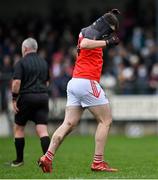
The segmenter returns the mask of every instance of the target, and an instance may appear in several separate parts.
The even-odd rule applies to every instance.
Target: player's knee
[[[108,119],[107,122],[110,126],[112,123],[112,117]]]
[[[112,118],[111,117],[106,119],[105,119],[100,122],[104,125],[103,126],[109,127],[107,126],[110,126],[112,122]]]
[[[112,118],[110,118],[106,120],[105,123],[106,126],[110,126],[112,123]]]

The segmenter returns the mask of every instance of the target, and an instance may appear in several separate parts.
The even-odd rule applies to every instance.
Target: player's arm
[[[83,38],[80,44],[80,49],[91,49],[98,48],[102,48],[106,46],[106,41],[104,40],[92,40],[87,38]]]
[[[109,46],[117,45],[119,42],[119,38],[116,36],[114,36],[106,40],[94,40],[86,38],[83,38],[80,44],[80,49],[90,49],[99,48],[103,48]]]

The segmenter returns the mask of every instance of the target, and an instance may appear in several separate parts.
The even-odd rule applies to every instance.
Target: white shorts
[[[77,106],[88,107],[92,106],[101,105],[109,103],[108,99],[105,94],[103,90],[97,81],[90,80],[86,79],[78,78],[73,78],[68,82],[67,89],[67,105],[65,106]]]

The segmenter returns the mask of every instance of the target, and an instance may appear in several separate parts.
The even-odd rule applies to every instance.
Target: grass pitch
[[[118,178],[150,178],[158,178],[158,137],[154,136],[133,139],[122,136],[110,136],[108,141],[105,154],[105,158],[113,167],[117,167],[120,171],[116,173],[98,172],[93,172],[89,169],[92,161],[94,146],[94,137],[88,136],[68,136],[65,140],[58,151],[54,160],[53,167],[53,174],[46,174],[42,173],[41,169],[37,165],[37,159],[41,156],[40,140],[36,137],[27,137],[25,141],[25,162],[24,166],[16,168],[9,167],[9,161],[15,159],[15,152],[14,147],[13,138],[0,138],[0,178],[16,179],[20,178],[27,179],[46,179],[44,178],[53,179],[84,179],[93,178],[97,179]]]

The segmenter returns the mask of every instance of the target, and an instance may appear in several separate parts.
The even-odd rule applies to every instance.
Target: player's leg
[[[81,101],[82,107],[87,107],[89,111],[93,114],[96,119],[98,123],[98,124],[95,136],[95,150],[94,161],[92,165],[92,170],[105,171],[116,171],[116,169],[113,169],[108,166],[107,163],[105,163],[103,159],[104,155],[104,149],[108,134],[111,122],[112,122],[112,117],[108,99],[105,94],[98,82],[90,80],[87,80],[85,83],[87,82],[86,89],[86,94],[82,97]]]
[[[80,98],[79,93],[78,95],[79,89],[78,85],[79,86],[84,87],[79,84],[81,83],[77,83],[76,79],[71,79],[68,84],[67,87],[67,106],[65,112],[65,116],[64,120],[62,124],[54,133],[52,137],[51,142],[49,146],[48,150],[46,154],[40,158],[39,163],[39,164],[44,172],[51,172],[52,170],[52,161],[54,157],[55,153],[66,135],[68,135],[75,127],[78,123],[80,119],[83,112],[83,108],[81,107]],[[80,89],[82,89],[81,87]]]
[[[15,123],[14,128],[14,141],[16,152],[16,160],[13,161],[11,165],[13,167],[17,167],[23,165],[23,161],[24,157],[23,159],[24,149],[25,144],[24,133],[24,126],[19,125]]]
[[[67,135],[75,128],[79,121],[81,117],[83,110],[81,107],[77,106],[69,107],[71,106],[67,107],[66,106],[65,116],[64,120],[62,124],[54,133],[52,137],[51,142],[49,146],[48,150],[46,154],[40,158],[39,164],[40,164],[44,172],[51,172],[52,170],[52,161],[54,157],[55,153],[66,135]]]
[[[91,107],[88,108],[91,113],[93,114],[96,119],[98,123],[98,124],[95,136],[95,144],[96,142],[95,149],[95,154],[98,154],[103,155],[104,153],[104,149],[108,134],[111,122],[112,122],[112,118],[110,108],[108,103],[107,105],[103,105]]]
[[[50,138],[48,134],[47,125],[43,124],[37,124],[36,127],[36,131],[40,139],[42,150],[44,155],[47,151],[50,143]]]
[[[54,154],[66,135],[67,135],[75,128],[79,121],[83,112],[83,109],[80,107],[66,107],[64,122],[62,124],[54,133],[52,137],[52,139],[48,150],[50,151]]]
[[[112,122],[112,118],[111,111],[108,103],[104,105],[100,105],[91,107],[88,108],[91,113],[93,114],[96,119],[98,123],[98,124],[95,136],[95,151],[93,163],[91,168],[93,169],[91,170],[105,171],[114,172],[118,170],[114,168],[110,168],[107,163],[104,162],[104,150],[107,139],[108,134],[111,122]]]

